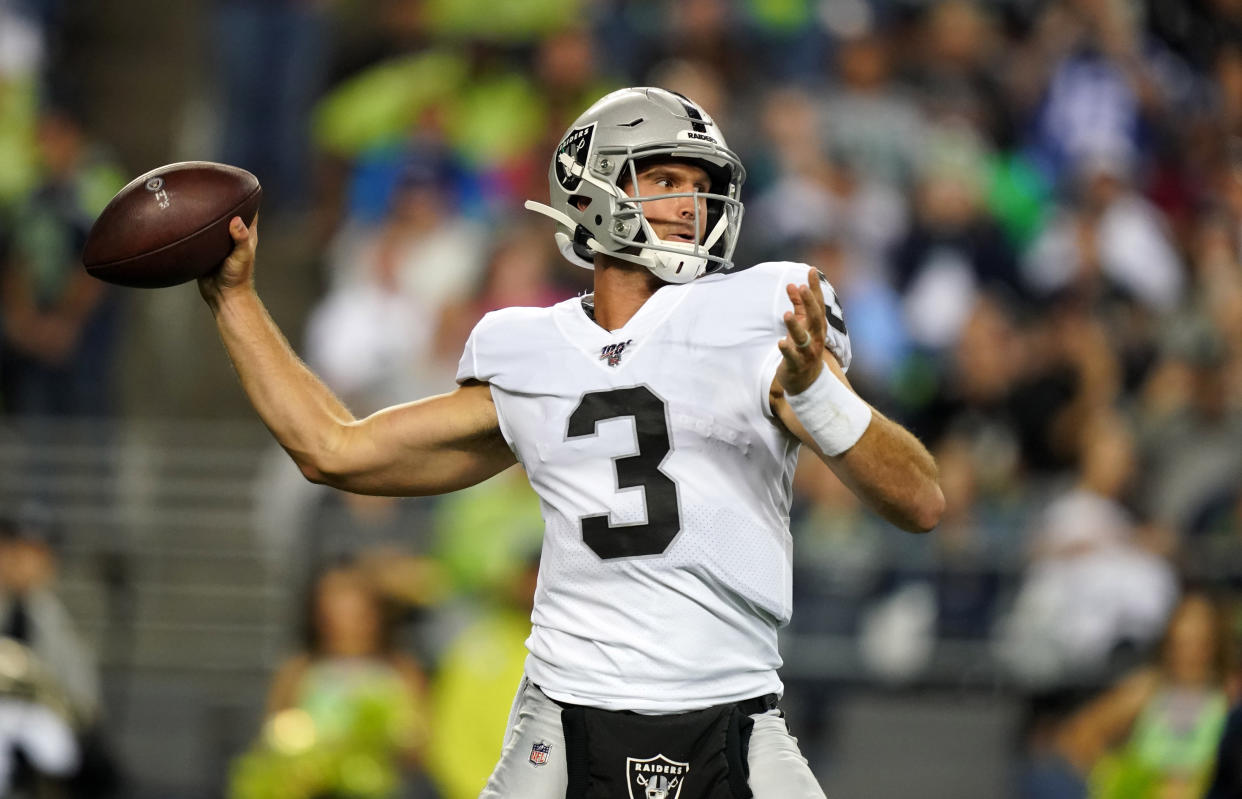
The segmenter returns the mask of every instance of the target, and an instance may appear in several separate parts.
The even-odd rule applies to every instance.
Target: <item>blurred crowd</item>
[[[1234,0],[525,0],[217,0],[205,3],[213,49],[214,152],[202,155],[253,170],[265,185],[264,225],[313,243],[323,289],[303,331],[288,331],[307,360],[358,414],[448,388],[465,338],[480,315],[501,306],[549,304],[589,288],[589,274],[560,260],[547,226],[520,210],[523,199],[545,200],[549,155],[571,120],[609,88],[656,84],[691,96],[713,115],[748,168],[738,269],[762,260],[802,260],[822,268],[841,296],[856,356],[850,379],[867,400],[913,429],[938,458],[948,509],[938,531],[921,540],[901,536],[870,515],[815,462],[805,463],[795,483],[796,634],[857,639],[865,667],[887,682],[917,681],[947,641],[977,643],[1032,697],[1030,797],[1074,796],[1090,773],[1097,796],[1138,796],[1134,762],[1171,768],[1188,785],[1207,779],[1204,753],[1161,759],[1170,726],[1134,711],[1118,729],[1157,729],[1129,750],[1130,777],[1100,776],[1102,741],[1125,736],[1064,697],[1064,689],[1097,686],[1150,657],[1167,661],[1185,600],[1209,604],[1219,616],[1221,664],[1231,661],[1242,638],[1231,596],[1242,582],[1242,4]],[[386,741],[407,773],[448,763],[433,780],[446,798],[472,794],[449,783],[472,770],[456,760],[476,753],[443,733],[452,701],[502,714],[510,673],[480,675],[482,651],[518,669],[527,570],[537,553],[538,509],[516,478],[434,503],[349,498],[288,486],[273,467],[266,524],[275,553],[310,539],[298,574],[319,588],[313,618],[368,612],[349,592],[364,584],[423,616],[446,606],[448,621],[419,623],[416,647],[308,634],[304,656],[280,672],[262,745],[237,773],[238,796],[260,796],[317,718],[342,701],[359,706],[358,739]],[[9,416],[114,414],[118,298],[82,274],[75,257],[91,221],[126,174],[91,132],[89,106],[56,67],[72,4],[50,0],[0,0],[0,409]],[[1219,733],[1234,666],[1220,665],[1196,709]],[[1176,692],[1145,671],[1118,686],[1130,708]],[[376,718],[358,684],[409,695],[409,711]],[[390,772],[342,749],[362,785],[390,787]],[[352,665],[361,651],[376,660],[360,677]]]

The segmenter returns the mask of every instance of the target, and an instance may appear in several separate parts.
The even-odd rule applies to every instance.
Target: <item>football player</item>
[[[261,417],[309,479],[353,492],[422,496],[462,489],[520,462],[541,499],[546,528],[525,673],[513,706],[501,759],[481,796],[520,799],[627,796],[796,798],[824,796],[781,716],[777,632],[791,614],[790,486],[799,448],[807,446],[876,511],[903,529],[921,533],[935,526],[944,507],[934,461],[917,439],[855,395],[844,376],[852,355],[845,321],[831,286],[807,264],[769,263],[729,272],[742,217],[743,167],[706,111],[684,97],[655,87],[609,93],[574,122],[551,158],[549,204],[526,203],[557,222],[556,238],[566,259],[593,271],[594,293],[546,308],[508,308],[483,317],[465,345],[456,390],[356,419],[294,355],[255,295],[252,278],[257,232],[233,220],[234,251],[221,270],[199,282],[242,383]]]

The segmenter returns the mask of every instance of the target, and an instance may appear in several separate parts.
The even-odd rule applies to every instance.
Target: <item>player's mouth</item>
[[[697,243],[697,237],[693,230],[676,229],[676,230],[667,231],[660,237],[666,241],[672,241],[688,243]]]

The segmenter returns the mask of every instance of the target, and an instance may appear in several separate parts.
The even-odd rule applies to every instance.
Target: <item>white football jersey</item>
[[[456,377],[489,382],[503,432],[540,498],[546,527],[526,665],[527,675],[553,699],[609,709],[673,713],[780,691],[777,632],[791,613],[791,540],[788,523],[798,443],[770,413],[769,390],[781,357],[776,344],[785,334],[782,314],[792,307],[784,286],[806,283],[807,265],[769,262],[743,271],[660,288],[621,329],[610,332],[594,323],[577,298],[546,308],[511,308],[487,314],[471,333]],[[847,367],[851,351],[835,295],[825,281],[830,347]]]

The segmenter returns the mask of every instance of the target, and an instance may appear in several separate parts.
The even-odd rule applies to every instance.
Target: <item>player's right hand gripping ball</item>
[[[233,247],[228,224],[235,215],[252,225],[263,193],[256,177],[246,170],[219,163],[198,161],[169,164],[130,181],[106,206],[91,228],[83,252],[83,265],[91,275],[108,282],[128,287],[157,288],[188,282],[211,273],[226,259]]]

